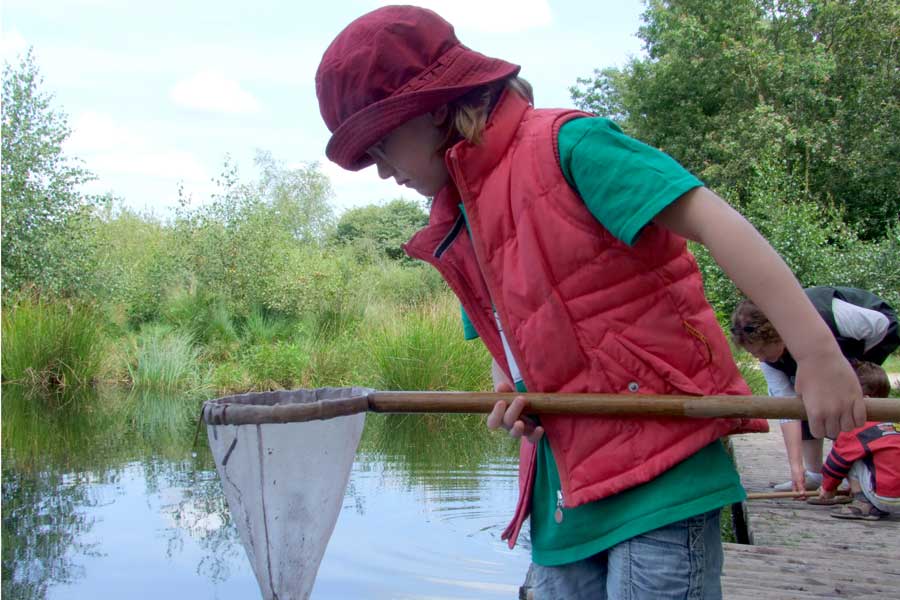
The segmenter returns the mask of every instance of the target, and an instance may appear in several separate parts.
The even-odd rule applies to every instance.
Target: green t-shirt
[[[544,436],[539,443],[531,515],[532,561],[549,567],[581,560],[637,535],[745,499],[745,493],[736,470],[722,443],[717,440],[653,480],[610,497],[581,506],[562,510],[563,520],[557,524],[555,516],[560,485],[558,472],[548,439]],[[608,119],[584,118],[570,121],[559,130],[559,152],[563,174],[572,187],[577,190],[590,211],[607,230],[625,243],[633,244],[641,231],[659,212],[682,195],[702,183],[666,154],[625,135]],[[467,339],[471,339],[474,329],[463,311],[463,321]]]

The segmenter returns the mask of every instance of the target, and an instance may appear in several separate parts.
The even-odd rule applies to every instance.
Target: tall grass
[[[76,389],[91,385],[98,374],[101,362],[101,326],[93,310],[89,306],[58,301],[46,301],[39,298],[23,297],[2,313],[2,377],[4,381],[25,384],[36,390],[42,391]]]
[[[366,329],[364,344],[367,350],[372,386],[380,389],[399,390],[491,390],[490,371],[490,358],[482,343],[466,341],[463,336],[458,304],[450,295],[442,295],[431,302],[402,312],[388,310],[373,318],[376,322]]]
[[[286,339],[293,333],[297,326],[289,319],[282,316],[270,314],[261,307],[256,305],[250,312],[243,325],[242,332],[242,342],[256,345]]]
[[[202,372],[199,359],[200,351],[194,344],[192,336],[184,331],[173,331],[169,327],[156,325],[146,327],[142,330],[135,343],[127,368],[134,390],[151,390],[162,392],[201,393],[208,388],[208,375]]]

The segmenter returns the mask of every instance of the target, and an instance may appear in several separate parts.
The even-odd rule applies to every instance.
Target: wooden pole
[[[804,419],[806,415],[801,399],[796,397],[744,396],[693,396],[617,394],[525,393],[388,391],[377,391],[311,402],[291,402],[291,392],[245,394],[208,401],[204,404],[200,418],[209,425],[226,424],[230,425],[299,422],[328,419],[367,411],[385,413],[490,413],[497,400],[511,401],[521,394],[527,401],[526,414],[577,414],[612,416],[645,416],[701,418],[765,418]],[[872,421],[900,422],[900,402],[896,399],[866,398],[867,418]]]
[[[530,414],[588,414],[612,416],[658,416],[704,418],[728,417],[806,419],[805,411],[800,397],[738,396],[731,395],[713,396],[679,396],[671,395],[605,394],[529,393],[427,392],[379,391],[368,394],[369,410],[374,412],[395,413],[441,412],[446,413],[489,413],[498,400],[510,401],[520,395],[528,401],[526,412]],[[887,398],[865,398],[868,420],[895,422],[900,421],[900,400]]]
[[[776,499],[789,498],[805,499],[819,496],[817,490],[813,490],[805,493],[798,493],[793,491],[777,492],[747,493],[747,500]],[[849,495],[849,490],[839,489],[835,491],[835,495],[840,496],[844,496]]]

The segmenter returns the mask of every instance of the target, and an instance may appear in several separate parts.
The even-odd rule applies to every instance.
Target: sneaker
[[[813,491],[818,489],[822,485],[823,478],[821,473],[814,473],[806,470],[805,475],[805,487],[807,491]],[[787,491],[793,491],[793,485],[792,481],[788,481],[773,486],[774,491],[782,492]]]

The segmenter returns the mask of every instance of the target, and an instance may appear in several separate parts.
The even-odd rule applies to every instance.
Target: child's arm
[[[858,381],[848,362],[843,356],[831,332],[809,301],[796,279],[780,257],[750,223],[714,193],[702,186],[686,193],[658,214],[655,221],[677,234],[703,244],[730,278],[766,315],[779,333],[798,365],[795,387],[804,400],[811,432],[817,437],[827,436],[834,437],[842,430],[848,431],[865,423],[865,406]]]
[[[849,473],[855,461],[859,460],[870,454],[867,448],[863,445],[855,434],[842,433],[837,438],[823,465],[822,473],[823,477],[822,489],[830,491],[836,490],[843,479],[849,478]]]
[[[803,457],[803,451],[802,428],[800,421],[789,421],[781,424],[782,433],[789,461],[793,490],[799,493],[805,492],[805,469]]]

